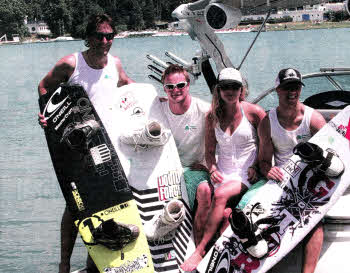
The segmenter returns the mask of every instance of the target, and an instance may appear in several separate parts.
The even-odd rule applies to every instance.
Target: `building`
[[[323,21],[325,18],[324,14],[329,11],[339,11],[346,10],[345,3],[322,3],[324,4],[311,5],[307,5],[295,8],[281,9],[275,10],[270,16],[271,19],[281,19],[285,17],[291,17],[293,20],[293,22],[311,21],[316,22]],[[242,17],[242,21],[259,21],[264,19],[265,15],[247,15]]]
[[[51,35],[51,32],[49,28],[45,22],[43,21],[28,21],[26,17],[25,22],[25,24],[30,34],[35,34],[41,36],[47,36]]]

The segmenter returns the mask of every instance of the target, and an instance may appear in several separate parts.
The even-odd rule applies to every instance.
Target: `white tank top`
[[[297,143],[309,140],[311,137],[310,124],[312,113],[315,110],[305,105],[304,117],[301,123],[297,129],[289,131],[283,128],[279,123],[277,115],[276,108],[269,111],[269,116],[271,131],[271,136],[274,147],[274,155],[275,165],[279,167],[283,165],[293,154],[293,149]]]
[[[180,158],[183,167],[189,167],[195,163],[200,163],[205,165],[205,116],[210,108],[210,104],[204,101],[194,97],[192,97],[191,104],[188,110],[183,115],[176,115],[171,112],[168,101],[161,103],[163,111],[168,120],[171,131],[174,137]]]
[[[116,67],[114,57],[108,53],[107,65],[102,69],[94,69],[88,66],[81,52],[74,54],[76,61],[76,66],[74,71],[68,81],[69,85],[77,84],[82,85],[96,109],[98,112],[99,105],[102,104],[103,105],[104,100],[110,100],[113,94],[116,90],[119,79],[119,74]]]
[[[257,157],[258,145],[257,134],[256,130],[246,117],[242,108],[241,107],[242,115],[242,120],[231,136],[227,135],[220,127],[218,124],[215,129],[215,133],[217,144],[216,150],[218,155],[217,164],[219,171],[224,175],[224,183],[229,180],[238,180],[249,186],[247,171],[250,166],[254,163]]]

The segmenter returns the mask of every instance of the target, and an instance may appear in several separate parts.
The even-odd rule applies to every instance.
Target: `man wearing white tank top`
[[[133,82],[126,74],[122,67],[120,59],[109,54],[116,31],[114,22],[107,14],[90,16],[86,29],[85,36],[85,45],[89,48],[85,51],[72,54],[64,57],[58,61],[55,65],[41,81],[38,87],[39,97],[47,93],[52,94],[62,83],[73,84],[79,84],[83,86],[92,102],[97,112],[103,111],[102,105],[104,100],[110,99],[113,92],[119,87]],[[59,273],[70,273],[70,259],[77,234],[77,230],[73,222],[72,216],[66,207],[62,218],[61,229],[61,261],[59,267]],[[91,260],[90,258],[87,263],[90,273],[98,272]],[[46,127],[47,123],[42,115],[39,113],[39,122],[42,127]]]
[[[262,174],[268,179],[279,181],[283,181],[283,174],[280,168],[293,154],[293,148],[299,142],[308,140],[324,126],[326,122],[321,114],[317,111],[301,103],[299,99],[303,84],[300,72],[291,68],[287,68],[280,71],[276,79],[276,90],[279,101],[279,106],[271,111],[261,122],[258,129],[258,134],[260,142],[259,147],[259,164]],[[304,254],[302,268],[302,273],[309,273],[315,270],[322,246],[323,238],[323,229],[321,223],[304,239]],[[273,156],[275,163],[273,166]]]

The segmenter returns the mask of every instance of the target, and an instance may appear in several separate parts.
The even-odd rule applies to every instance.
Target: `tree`
[[[144,3],[143,12],[143,16],[146,28],[153,28],[155,24],[154,25],[155,17],[155,9],[154,5],[153,0],[145,0]]]
[[[63,35],[67,32],[71,32],[72,22],[72,17],[70,7],[69,0],[46,0],[44,3],[43,12],[43,16],[45,21],[49,27],[51,31],[55,36],[59,36]]]
[[[22,0],[0,0],[0,36],[6,34],[8,38],[11,38],[13,34],[18,34],[22,37],[28,32],[24,24],[24,21],[27,11],[25,2]]]

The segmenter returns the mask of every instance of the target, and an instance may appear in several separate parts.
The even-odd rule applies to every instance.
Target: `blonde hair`
[[[213,90],[212,100],[211,104],[211,108],[208,114],[208,119],[212,122],[212,126],[214,127],[221,121],[223,121],[224,115],[224,105],[225,103],[221,97],[220,93],[220,89],[218,86],[218,84],[217,83]]]

